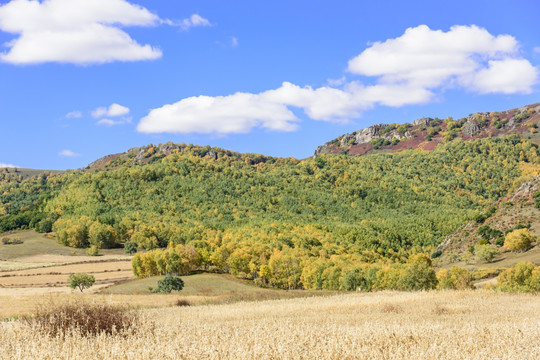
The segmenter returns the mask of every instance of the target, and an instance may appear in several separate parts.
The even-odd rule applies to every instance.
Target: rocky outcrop
[[[413,126],[427,126],[435,119],[427,117],[422,117],[424,118],[417,119],[413,121]]]
[[[480,132],[481,128],[480,126],[475,119],[471,116],[469,116],[464,124],[462,128],[463,135],[468,136],[472,136]]]
[[[390,125],[384,124],[376,124],[361,130],[354,135],[354,144],[356,145],[370,142],[370,141],[381,137],[380,132],[384,129],[388,127]]]

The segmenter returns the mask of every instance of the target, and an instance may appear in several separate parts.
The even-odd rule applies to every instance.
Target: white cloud
[[[97,122],[97,125],[101,125],[109,127],[112,126],[124,124],[129,123],[131,123],[132,119],[131,117],[124,117],[124,118],[117,120],[116,120],[105,118],[102,119]]]
[[[359,55],[349,61],[348,70],[353,74],[378,77],[379,84],[395,85],[404,84],[415,88],[427,90],[441,87],[458,86],[482,93],[530,93],[538,78],[538,72],[528,61],[519,57],[519,45],[516,39],[509,35],[492,36],[486,29],[475,26],[454,26],[447,32],[432,30],[425,25],[407,29],[403,35],[397,38],[375,43]],[[494,81],[488,80],[487,76],[494,77]]]
[[[207,27],[212,25],[209,20],[202,17],[198,14],[193,14],[188,18],[184,19],[178,24],[183,31],[188,31],[190,28],[195,27]]]
[[[238,38],[234,37],[232,37],[231,40],[231,47],[235,48],[239,45]]]
[[[536,47],[532,50],[536,53],[539,54],[540,54],[540,46]]]
[[[83,115],[81,111],[72,111],[68,113],[65,116],[66,119],[74,119],[81,118]]]
[[[138,5],[132,4],[125,0],[45,0],[41,2],[28,0],[13,0],[0,7],[0,30],[19,36],[8,44],[8,51],[0,54],[0,61],[16,64],[32,64],[50,62],[89,64],[123,61],[153,60],[162,56],[161,51],[149,45],[140,45],[119,27],[138,26],[153,26],[162,22],[157,15]]]
[[[60,151],[58,155],[64,157],[77,157],[81,155],[77,153],[76,153],[71,150],[65,149],[65,150]]]
[[[359,117],[363,111],[378,105],[397,107],[430,102],[443,88],[458,87],[483,94],[490,93],[530,93],[538,78],[538,70],[525,59],[519,57],[519,45],[516,39],[508,35],[493,36],[487,30],[474,26],[454,26],[447,32],[431,30],[424,25],[409,29],[400,37],[373,44],[359,55],[349,61],[349,71],[356,75],[375,77],[374,85],[364,85],[358,81],[346,82],[345,78],[328,81],[330,85],[317,88],[298,86],[285,81],[279,88],[255,94],[247,93],[238,93],[227,96],[210,97],[206,96],[191,97],[150,111],[138,124],[137,130],[146,133],[246,133],[257,127],[271,130],[290,131],[297,129],[299,120],[290,108],[301,108],[307,116],[315,121],[346,122],[350,119]]]
[[[489,61],[488,67],[480,70],[476,73],[470,81],[470,86],[480,93],[502,93],[506,94],[523,93],[530,93],[532,87],[538,77],[538,70],[531,65],[527,60],[521,59],[505,59],[503,60],[495,60]],[[467,84],[467,80],[463,81]]]
[[[100,107],[91,112],[91,114],[94,118],[107,117],[115,117],[129,114],[130,110],[129,108],[115,103],[112,103],[108,108],[106,107]]]
[[[346,83],[346,77],[344,76],[340,77],[342,78],[334,79],[327,79],[327,83],[331,86],[335,86],[335,87],[343,85]]]
[[[13,165],[12,164],[0,163],[0,168],[19,168],[19,166]]]
[[[206,96],[192,97],[153,110],[139,122],[137,130],[144,133],[197,133],[210,134],[246,133],[257,127],[278,131],[292,131],[297,129],[299,120],[288,107],[301,108],[311,119],[335,122],[346,122],[351,118],[359,117],[361,112],[378,103],[393,106],[399,106],[403,103],[409,104],[427,102],[431,96],[430,92],[412,91],[408,87],[396,86],[391,89],[384,89],[380,86],[371,86],[365,87],[358,83],[350,83],[342,90],[329,87],[313,88],[299,86],[286,82],[279,88],[257,94],[239,93],[227,96],[210,97]]]
[[[259,95],[244,93],[237,93],[233,95],[213,97],[203,96],[186,98],[176,103],[152,110],[138,125],[138,130],[145,133],[158,133],[162,132],[179,133],[218,133],[222,134],[231,133],[245,133],[258,126],[274,130],[289,131],[296,129],[294,122],[296,118],[292,112],[284,105],[261,100]]]

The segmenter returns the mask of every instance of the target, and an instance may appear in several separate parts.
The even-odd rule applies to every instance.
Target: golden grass
[[[145,320],[139,332],[124,337],[103,335],[85,338],[75,333],[64,338],[36,337],[36,330],[24,323],[16,321],[0,323],[0,359],[214,359],[537,359],[540,352],[540,297],[526,294],[507,294],[484,291],[468,292],[370,293],[356,293],[326,297],[280,300],[236,304],[140,310]]]

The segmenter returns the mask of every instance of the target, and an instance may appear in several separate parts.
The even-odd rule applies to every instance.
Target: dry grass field
[[[76,334],[68,334],[65,338],[42,336],[32,326],[20,321],[0,322],[0,359],[264,359],[537,359],[540,352],[540,297],[526,294],[510,294],[482,291],[471,292],[359,293],[321,297],[189,307],[179,307],[139,310],[144,320],[134,332],[121,335],[101,335],[84,338]]]

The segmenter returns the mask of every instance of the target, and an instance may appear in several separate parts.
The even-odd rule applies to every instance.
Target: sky
[[[540,3],[536,0],[401,1],[299,0],[290,1],[163,0],[0,0],[0,166],[46,169],[79,169],[100,157],[143,145],[173,142],[215,146],[235,151],[301,158],[311,157],[316,147],[336,137],[378,123],[405,123],[421,117],[460,118],[475,112],[500,111],[540,102]]]

